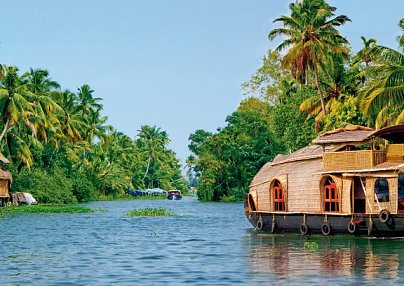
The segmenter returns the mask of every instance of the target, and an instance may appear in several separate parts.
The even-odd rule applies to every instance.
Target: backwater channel
[[[94,202],[85,205],[94,208],[102,208],[106,211],[92,214],[36,214],[6,215],[0,219],[1,232],[0,241],[0,285],[286,285],[395,285],[404,284],[404,238],[384,239],[344,236],[330,236],[273,235],[255,231],[245,218],[242,203],[202,203],[191,197],[186,197],[180,201],[163,200]],[[178,215],[173,217],[128,217],[124,214],[131,209],[165,207]]]

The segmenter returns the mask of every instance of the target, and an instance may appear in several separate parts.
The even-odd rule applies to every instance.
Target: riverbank
[[[93,213],[102,210],[100,209],[89,208],[78,204],[70,205],[43,205],[32,205],[10,206],[0,208],[0,215],[9,214],[22,214],[27,213],[25,214],[44,213]]]

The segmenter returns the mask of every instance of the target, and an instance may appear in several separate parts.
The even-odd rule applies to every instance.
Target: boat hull
[[[381,221],[378,215],[363,214],[349,215],[344,216],[328,214],[288,214],[252,212],[246,212],[247,218],[255,229],[275,233],[288,233],[315,234],[321,234],[325,235],[340,234],[366,235],[373,236],[404,236],[404,214],[390,215],[388,220],[384,222]]]

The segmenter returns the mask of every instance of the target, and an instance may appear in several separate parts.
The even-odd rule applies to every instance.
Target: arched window
[[[274,210],[277,211],[286,211],[285,204],[286,200],[285,199],[285,193],[281,183],[279,182],[281,181],[276,180],[273,185],[273,194]]]
[[[374,191],[378,201],[381,202],[389,202],[389,188],[388,181],[384,178],[378,178],[375,183]]]
[[[324,211],[327,212],[339,212],[339,203],[338,190],[335,183],[332,179],[331,177],[327,177],[325,182],[323,191],[324,199]]]

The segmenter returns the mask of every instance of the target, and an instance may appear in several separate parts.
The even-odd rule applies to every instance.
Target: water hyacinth
[[[171,210],[164,208],[160,208],[162,207],[158,208],[151,208],[135,209],[131,210],[126,213],[126,215],[131,217],[138,216],[175,216],[175,215]]]

